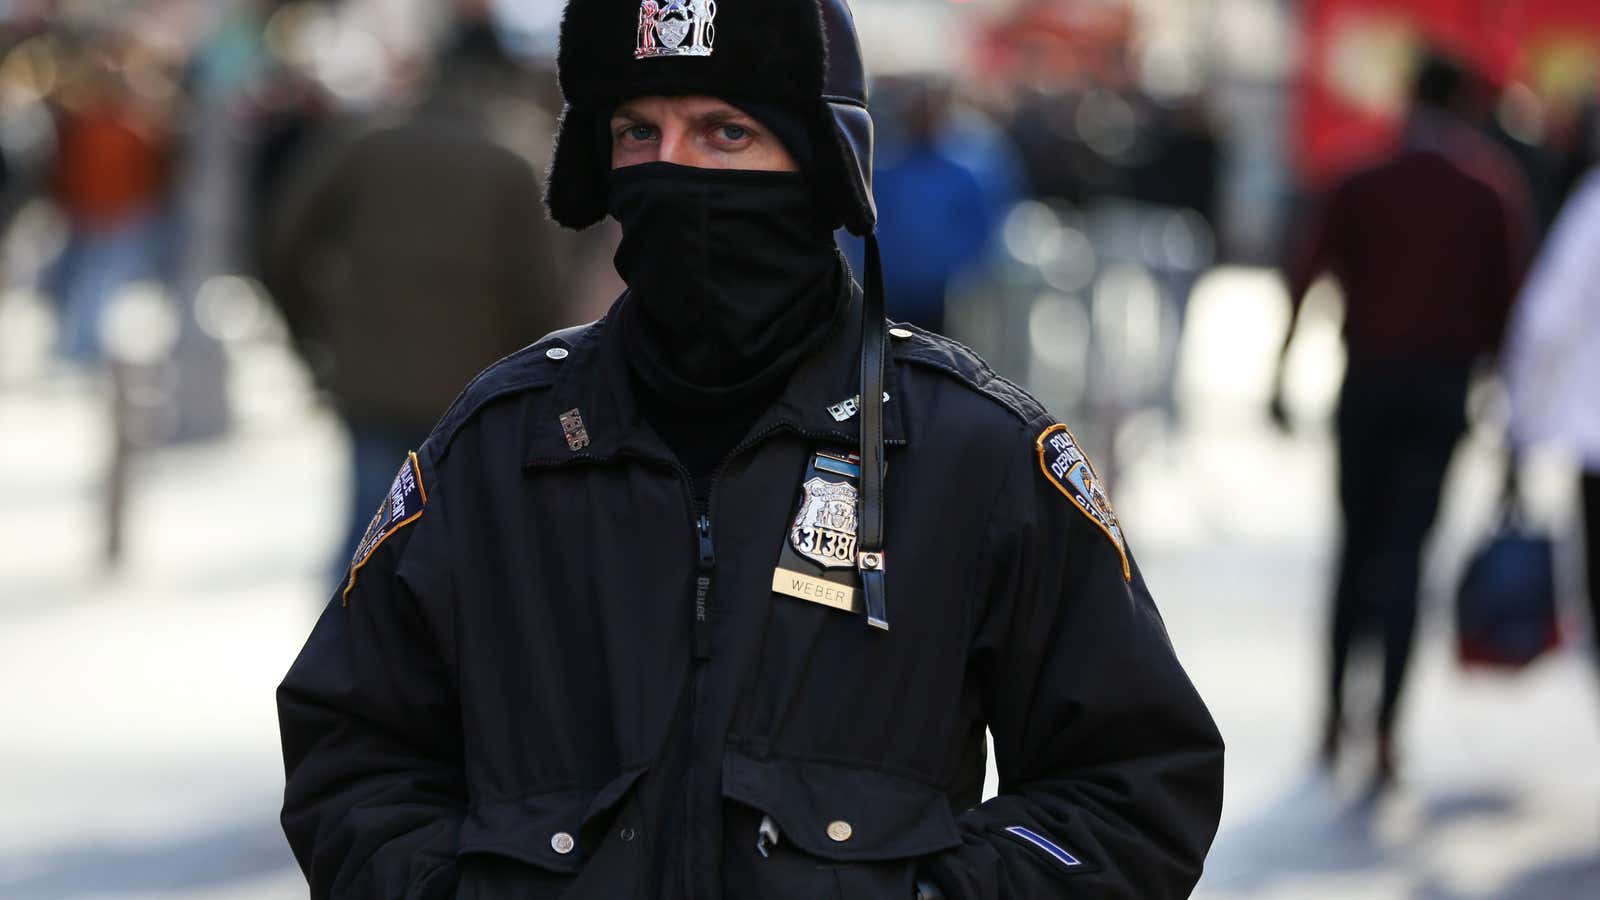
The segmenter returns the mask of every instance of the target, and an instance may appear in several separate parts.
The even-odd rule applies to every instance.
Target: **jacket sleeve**
[[[1580,388],[1584,357],[1590,350],[1591,335],[1600,335],[1600,302],[1595,302],[1595,285],[1600,285],[1600,255],[1594,251],[1600,244],[1600,169],[1585,180],[1560,214],[1513,309],[1513,321],[1504,358],[1504,373],[1511,395],[1511,441],[1519,450],[1545,441],[1567,439],[1575,429],[1571,414],[1585,401]]]
[[[368,536],[386,535],[354,573],[354,587],[340,586],[278,691],[277,698],[287,779],[281,823],[309,883],[312,898],[448,898],[455,894],[458,833],[466,805],[458,708],[453,682],[451,614],[443,605],[436,565],[425,557],[431,531],[443,514],[427,466],[419,461],[417,473],[423,490],[433,493],[410,522],[383,529],[383,512]]]
[[[1160,617],[1137,569],[1110,534],[1044,475],[1038,458],[1017,459],[990,528],[987,595],[972,660],[995,743],[1000,794],[960,816],[963,844],[927,862],[921,872],[952,900],[1070,897],[1103,900],[1165,900],[1190,896],[1216,830],[1222,803],[1223,743],[1210,716],[1175,655]]]
[[[1342,185],[1327,196],[1306,203],[1292,229],[1284,258],[1283,273],[1291,305],[1291,329],[1308,292],[1319,277],[1336,269],[1340,262],[1347,215],[1346,210],[1350,203],[1348,186]]]

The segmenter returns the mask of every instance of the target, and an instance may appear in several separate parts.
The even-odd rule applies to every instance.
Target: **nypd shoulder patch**
[[[372,519],[352,558],[348,575],[341,597],[342,604],[347,604],[360,572],[383,542],[402,528],[418,519],[422,514],[427,497],[416,452],[411,452],[403,463],[387,495]]]
[[[1131,581],[1131,571],[1124,536],[1103,485],[1088,458],[1064,424],[1054,424],[1042,432],[1036,442],[1041,470],[1049,481],[1113,541],[1119,555],[1125,581]]]

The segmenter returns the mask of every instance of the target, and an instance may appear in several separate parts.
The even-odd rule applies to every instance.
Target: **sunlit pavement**
[[[1369,794],[1370,735],[1356,735],[1337,774],[1322,774],[1312,764],[1319,729],[1327,587],[1336,537],[1335,462],[1325,425],[1337,382],[1336,322],[1316,303],[1290,367],[1290,397],[1309,420],[1292,439],[1280,437],[1261,422],[1272,358],[1281,335],[1283,305],[1269,300],[1276,287],[1255,274],[1225,273],[1202,285],[1193,302],[1181,387],[1185,425],[1178,439],[1151,447],[1126,465],[1115,499],[1175,643],[1229,743],[1226,814],[1196,898],[1295,900],[1562,900],[1600,897],[1600,676],[1577,620],[1571,647],[1516,676],[1462,673],[1451,658],[1450,599],[1465,556],[1482,540],[1493,518],[1500,460],[1492,438],[1481,434],[1464,443],[1453,466],[1425,577],[1427,602],[1401,733],[1403,764],[1399,789],[1376,799]],[[1536,466],[1527,476],[1531,505],[1541,519],[1570,534],[1574,515],[1560,466]],[[1351,699],[1376,697],[1376,679]]]
[[[115,575],[100,569],[97,488],[107,444],[99,393],[91,383],[38,378],[0,385],[0,796],[0,896],[8,899],[185,897],[251,900],[305,895],[275,820],[282,780],[271,692],[296,652],[326,591],[326,551],[343,525],[344,444],[329,418],[310,407],[302,377],[276,349],[258,347],[235,357],[240,428],[225,441],[160,451],[136,463],[128,559]],[[1184,424],[1175,438],[1138,441],[1113,495],[1180,653],[1229,738],[1228,809],[1199,898],[1535,900],[1600,897],[1600,681],[1589,658],[1574,648],[1516,677],[1462,675],[1449,659],[1444,603],[1461,557],[1481,534],[1490,515],[1493,453],[1478,446],[1459,459],[1430,577],[1434,595],[1405,719],[1403,784],[1375,802],[1364,791],[1365,743],[1353,739],[1348,764],[1332,779],[1312,771],[1324,596],[1334,523],[1329,443],[1310,421],[1326,407],[1329,332],[1307,342],[1295,384],[1308,424],[1293,441],[1266,431],[1257,412],[1274,327],[1254,282],[1241,276],[1212,284],[1195,302],[1184,376]],[[1134,423],[1128,434],[1154,434],[1156,425]]]
[[[7,386],[0,400],[0,743],[0,897],[17,900],[78,897],[259,899],[304,896],[306,890],[275,822],[282,782],[272,691],[303,640],[326,586],[325,553],[343,524],[343,443],[327,416],[309,411],[303,382],[279,354],[247,361],[234,387],[243,402],[241,428],[228,441],[161,451],[135,462],[128,558],[115,575],[102,569],[98,489],[108,444],[100,390],[80,382]]]

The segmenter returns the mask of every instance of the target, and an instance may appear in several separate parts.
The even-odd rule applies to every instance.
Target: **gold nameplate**
[[[772,591],[848,612],[861,612],[856,600],[857,592],[855,588],[779,567],[775,570],[772,582]]]

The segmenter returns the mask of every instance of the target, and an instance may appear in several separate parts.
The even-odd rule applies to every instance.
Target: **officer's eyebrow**
[[[693,117],[692,122],[696,128],[710,128],[730,124],[736,124],[752,132],[765,133],[758,120],[753,116],[735,107],[727,106],[706,111]]]
[[[702,124],[719,123],[734,121],[755,121],[754,117],[735,107],[725,106],[705,111],[693,117],[695,121]]]
[[[624,119],[636,122],[641,122],[646,121],[646,117],[630,106],[624,105],[614,110],[611,117],[613,120]]]

